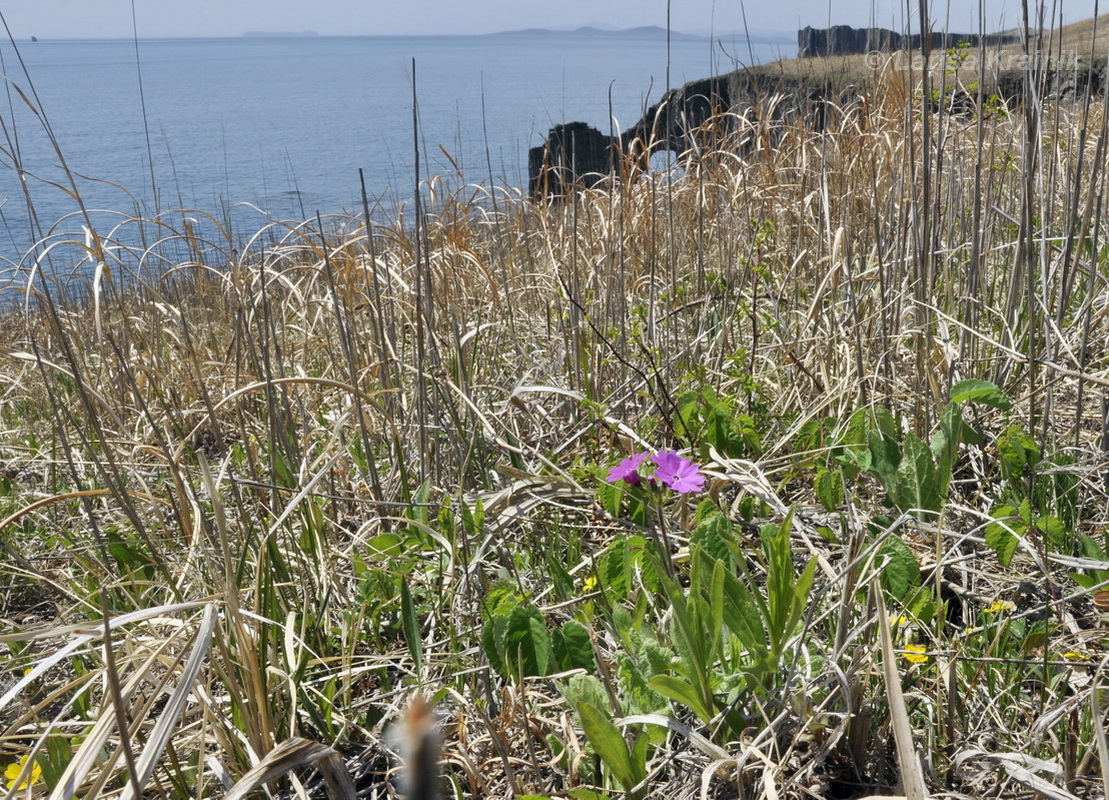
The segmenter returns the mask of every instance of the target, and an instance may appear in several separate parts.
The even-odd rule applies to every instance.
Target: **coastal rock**
[[[529,150],[529,193],[533,196],[560,196],[568,193],[573,186],[590,188],[612,173],[616,161],[612,138],[584,122],[559,123],[550,130],[546,142]]]
[[[802,69],[775,64],[749,68],[691,82],[667,92],[639,121],[617,136],[609,137],[584,122],[563,123],[552,128],[545,142],[529,151],[529,192],[534,198],[563,196],[578,188],[591,188],[607,177],[626,177],[625,173],[647,168],[651,154],[667,149],[684,155],[725,143],[742,151],[748,144],[734,135],[752,119],[758,119],[759,136],[775,137],[785,121],[801,119],[809,129],[823,130],[830,113],[849,114],[863,94],[870,74],[856,64],[812,61]],[[1013,42],[1015,37],[1005,34],[976,35],[932,33],[928,40],[931,47],[948,49],[961,45],[994,47],[986,56],[986,66],[994,81],[983,96],[992,103],[1000,101],[1012,110],[1031,96],[1038,102],[1045,96],[1060,98],[1081,96],[1089,88],[1096,96],[1109,94],[1109,67],[1104,56],[1091,63],[1075,59],[1049,62],[1037,75],[1038,89],[1033,93],[1026,88],[1027,71],[1020,66],[1021,53],[1002,53],[996,46]],[[884,29],[837,26],[826,29],[805,28],[798,33],[799,54],[801,58],[920,48],[920,35],[906,36]],[[975,112],[979,97],[960,86],[951,86],[941,99],[950,114],[970,114]]]
[[[777,122],[804,112],[810,126],[823,127],[826,100],[838,102],[856,94],[851,86],[835,87],[829,82],[791,78],[764,72],[738,70],[727,74],[690,82],[666,93],[658,103],[650,107],[640,120],[618,136],[610,137],[583,122],[562,123],[551,129],[544,143],[529,150],[529,192],[533,197],[564,196],[575,187],[588,188],[628,167],[645,168],[652,153],[667,150],[683,153],[723,141],[734,132],[739,119],[755,109],[765,122]]]

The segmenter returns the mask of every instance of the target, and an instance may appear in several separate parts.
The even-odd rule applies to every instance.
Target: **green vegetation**
[[[248,246],[199,240],[187,222],[137,220],[115,236],[37,250],[27,306],[0,320],[0,652],[0,761],[8,797],[220,797],[236,780],[289,792],[291,766],[311,797],[392,792],[393,728],[418,694],[439,717],[444,795],[457,798],[840,797],[918,791],[977,797],[1092,797],[1106,781],[1103,609],[1109,608],[1105,486],[1109,443],[1105,101],[1070,99],[1002,114],[954,116],[895,78],[868,87],[864,103],[823,109],[823,128],[767,113],[723,118],[672,172],[636,173],[549,204],[437,179],[424,186],[425,218],[267,231]],[[652,452],[660,480],[628,476]],[[408,761],[427,772],[433,759],[417,746]],[[272,775],[247,775],[264,758]]]

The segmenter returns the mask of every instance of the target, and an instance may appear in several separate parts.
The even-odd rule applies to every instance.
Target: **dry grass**
[[[890,719],[910,719],[930,789],[975,797],[1088,796],[1100,779],[1093,691],[1102,654],[1100,622],[1068,572],[1106,570],[1078,536],[1104,544],[1108,318],[1103,249],[1105,108],[1100,100],[973,117],[930,110],[910,82],[888,75],[853,106],[828,109],[823,130],[754,113],[733,123],[736,138],[686,155],[682,170],[591,189],[559,204],[534,205],[510,191],[428,183],[424,220],[286,230],[277,246],[209,247],[188,230],[161,232],[195,257],[167,265],[116,240],[102,254],[111,272],[53,281],[90,252],[57,246],[28,283],[29,308],[4,318],[0,381],[4,644],[11,658],[0,682],[0,764],[26,754],[44,770],[31,795],[69,783],[85,798],[118,797],[140,783],[152,797],[216,797],[290,739],[314,740],[342,752],[361,797],[392,793],[387,726],[417,691],[431,698],[441,716],[445,786],[453,796],[574,796],[853,797],[897,786]],[[647,678],[685,676],[675,619],[684,589],[664,587],[646,553],[611,569],[639,529],[602,496],[604,469],[639,446],[688,448],[712,476],[705,498],[729,518],[742,570],[759,592],[776,579],[750,524],[779,523],[792,506],[795,557],[817,559],[815,583],[785,659],[753,682],[741,641],[733,638],[706,666],[712,720],[646,686]],[[961,447],[952,489],[938,516],[891,512],[880,483],[840,461],[853,412],[888,407],[900,437],[932,434],[955,381],[992,380],[1014,401],[1012,410],[967,409],[984,442]],[[596,668],[520,678],[492,668],[482,635],[506,591],[535,606],[551,631],[574,619],[586,626]],[[923,662],[899,661],[905,708],[888,708],[870,578],[890,570],[890,540],[921,569],[911,592],[888,591],[895,645],[925,648]],[[1066,522],[1062,534],[1028,528],[1011,564],[1003,566],[983,538],[990,513],[1026,487],[1038,513]],[[577,711],[598,703],[630,743],[643,730],[644,775],[623,779]],[[666,541],[684,586],[701,556],[693,502],[666,505]],[[749,438],[726,442],[681,421],[707,409],[706,386],[725,402],[728,424],[749,420]],[[1021,424],[1043,454],[1012,481],[1001,465],[998,435]],[[1042,600],[999,612],[1024,580],[1058,598],[1044,617]],[[825,472],[845,475],[846,493],[820,510],[813,490]],[[326,784],[305,771],[304,792],[321,797]]]

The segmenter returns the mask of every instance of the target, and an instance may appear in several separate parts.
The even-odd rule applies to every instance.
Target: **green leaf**
[[[1083,533],[1079,533],[1078,540],[1082,556],[1088,558],[1101,561],[1109,561],[1109,557],[1100,543],[1096,540],[1088,535]]]
[[[587,628],[577,621],[569,620],[563,624],[561,628],[554,631],[552,637],[553,653],[560,671],[566,671],[576,669],[581,669],[591,672],[596,669],[590,635]]]
[[[704,519],[693,531],[690,541],[691,549],[698,547],[714,559],[722,561],[729,565],[734,563],[732,556],[732,546],[739,545],[739,536],[735,533],[733,525],[724,514],[717,510],[708,515]]]
[[[969,379],[960,382],[951,388],[950,403],[977,402],[1003,411],[1011,409],[1012,402],[995,384],[986,381],[974,379]]]
[[[1027,471],[1035,467],[1041,459],[1041,451],[1033,438],[1018,423],[1008,427],[997,439],[997,446],[1000,454],[1002,470],[1004,477],[1011,482],[1019,481]]]
[[[941,414],[940,425],[938,429],[933,435],[930,442],[930,448],[936,463],[937,494],[942,500],[946,498],[961,439],[967,426],[964,424],[960,407],[954,403],[950,403]]]
[[[618,484],[603,482],[598,488],[596,492],[596,498],[598,502],[610,516],[619,518],[621,514],[624,491]]]
[[[632,746],[630,756],[636,780],[635,785],[643,782],[646,777],[647,773],[646,767],[648,748],[650,741],[649,736],[644,733],[639,733],[636,738]]]
[[[884,589],[899,600],[903,600],[911,589],[920,584],[920,567],[914,555],[901,539],[894,535],[890,535],[884,540],[880,554],[885,563],[880,575],[881,583]]]
[[[876,430],[872,430],[868,437],[868,446],[871,464],[870,469],[879,479],[888,494],[892,494],[892,489],[901,459],[901,452],[895,440]]]
[[[819,467],[816,472],[814,484],[814,490],[817,498],[826,510],[833,511],[844,502],[844,486],[842,476],[838,470],[830,470],[824,467]]]
[[[376,556],[383,557],[394,556],[400,554],[402,540],[400,536],[394,533],[387,533],[373,537],[366,542],[368,553]]]
[[[666,675],[658,675],[648,681],[648,686],[655,691],[664,696],[687,707],[703,722],[707,725],[712,720],[714,713],[704,705],[695,688],[688,682],[674,676]]]
[[[542,612],[535,605],[519,605],[511,611],[504,632],[504,657],[509,670],[515,674],[516,669],[522,670],[520,676],[543,676],[547,674],[551,653],[551,644]]]
[[[711,639],[714,643],[720,642],[723,629],[724,596],[724,564],[720,561],[716,561],[712,574],[708,601],[710,625],[709,632]]]
[[[551,549],[547,555],[547,565],[553,587],[557,595],[562,599],[569,599],[574,593],[574,579],[561,563],[565,553],[560,554]]]
[[[413,660],[417,676],[421,673],[423,649],[422,634],[419,622],[408,586],[408,582],[402,579],[400,582],[401,586],[401,615],[402,627],[409,652]]]
[[[1053,549],[1057,549],[1066,539],[1066,528],[1062,521],[1055,516],[1051,515],[1043,515],[1036,518],[1036,527],[1043,535],[1046,541],[1051,545]]]
[[[897,470],[891,494],[895,505],[902,511],[917,510],[918,515],[923,516],[920,511],[928,511],[939,512],[940,500],[935,468],[930,450],[915,434],[909,433],[906,438],[904,454]]]
[[[587,739],[602,761],[606,765],[627,792],[637,784],[636,773],[626,744],[619,731],[606,715],[588,702],[578,704],[577,709],[582,721],[583,730]]]
[[[1068,577],[1081,587],[1088,590],[1091,589],[1100,582],[1093,576],[1080,573],[1068,573]]]
[[[1017,516],[1018,510],[1012,506],[1003,506],[995,509],[991,512],[991,517],[998,521],[987,524],[984,535],[987,544],[995,551],[1002,566],[1009,566],[1018,544],[1017,534],[1023,534],[1027,527],[1024,521]]]
[[[746,584],[730,573],[724,573],[724,598],[723,619],[725,624],[734,636],[750,651],[765,652],[767,637],[758,608]]]
[[[602,587],[620,599],[625,599],[630,591],[632,570],[631,556],[627,539],[621,535],[615,538],[598,560],[598,573]]]
[[[52,789],[58,784],[71,760],[73,755],[73,743],[68,736],[60,735],[52,735],[47,738],[47,758],[39,760],[45,782]]]
[[[506,663],[504,645],[505,632],[513,606],[502,605],[497,608],[484,624],[482,634],[482,647],[487,659],[494,670],[503,677],[511,677],[515,671],[514,667]]]
[[[575,800],[611,800],[608,796],[591,789],[582,788],[569,791],[567,795]]]

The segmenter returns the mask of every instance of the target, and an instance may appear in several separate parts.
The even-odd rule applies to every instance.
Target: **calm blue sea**
[[[464,181],[489,184],[488,151],[494,184],[526,187],[527,153],[557,121],[583,120],[608,131],[610,108],[619,128],[627,128],[665,91],[668,52],[664,34],[526,32],[485,36],[249,38],[146,40],[134,41],[42,41],[0,45],[7,97],[0,97],[0,266],[20,261],[40,234],[31,222],[15,163],[21,163],[42,233],[82,230],[59,163],[62,158],[79,177],[77,187],[100,233],[107,233],[127,215],[186,208],[231,218],[239,235],[249,235],[271,219],[300,220],[320,212],[361,212],[358,168],[364,169],[371,199],[387,217],[413,194],[412,62],[414,58],[424,175],[461,171]],[[735,68],[728,52],[748,63],[793,55],[796,43],[755,44],[675,37],[669,56],[670,86]]]

